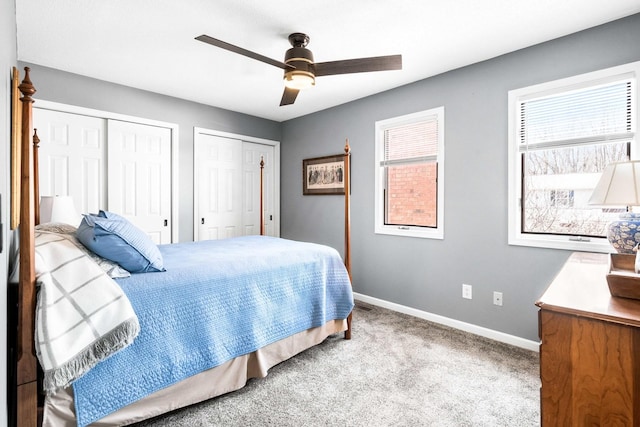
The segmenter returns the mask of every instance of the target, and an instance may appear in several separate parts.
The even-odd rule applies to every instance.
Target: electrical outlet
[[[493,304],[498,306],[502,306],[503,304],[503,294],[500,292],[494,291],[493,294]]]
[[[468,284],[462,284],[462,297],[466,299],[472,299],[472,286]]]

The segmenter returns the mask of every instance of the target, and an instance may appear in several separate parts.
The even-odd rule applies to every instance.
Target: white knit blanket
[[[138,319],[128,299],[116,282],[112,279],[82,250],[67,235],[36,231],[36,277],[40,287],[37,300],[35,342],[37,355],[45,374],[43,386],[48,393],[54,393],[57,389],[66,387],[102,360],[130,344],[139,332]]]

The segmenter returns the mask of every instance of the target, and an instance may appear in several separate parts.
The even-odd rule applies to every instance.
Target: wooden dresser
[[[536,305],[540,308],[539,315],[541,395],[541,410],[542,426],[640,426],[640,300],[612,297],[607,286],[608,254],[573,253]]]

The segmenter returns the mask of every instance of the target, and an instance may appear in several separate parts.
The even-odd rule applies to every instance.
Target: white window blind
[[[520,117],[519,138],[522,149],[530,149],[606,141],[627,140],[633,136],[632,129],[632,80],[628,80],[594,87],[562,93],[546,97],[520,102]]]
[[[386,166],[402,164],[419,163],[427,161],[433,161],[437,159],[438,145],[438,123],[437,116],[433,116],[426,119],[426,120],[386,129],[384,133],[384,158],[380,166]]]

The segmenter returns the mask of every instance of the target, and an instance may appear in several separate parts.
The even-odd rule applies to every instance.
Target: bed
[[[37,135],[32,140],[31,107],[35,90],[30,80],[29,69],[25,67],[25,77],[19,88],[22,94],[21,153],[20,252],[16,349],[16,422],[18,426],[104,426],[127,425],[242,388],[248,379],[266,376],[269,368],[322,341],[330,335],[344,332],[345,338],[350,339],[353,302],[350,281],[350,228],[349,191],[345,191],[345,259],[334,249],[326,246],[259,235],[220,240],[155,246],[162,265],[123,277],[113,274],[113,265],[83,245],[81,228],[88,221],[121,221],[115,213],[103,212],[93,218],[87,215],[78,229],[38,223],[37,158]],[[67,326],[61,321],[46,323],[53,315],[55,306],[85,277],[97,278],[94,288],[85,287],[87,305],[100,303],[100,310],[73,308],[83,313],[112,310],[109,315],[81,316],[92,327]],[[79,363],[75,357],[51,369],[52,360],[64,360],[73,345],[79,347],[78,353],[89,354],[90,361]],[[349,188],[349,151],[348,141],[345,148],[345,188]],[[55,328],[73,332],[66,346]],[[37,399],[43,389],[48,391],[40,406]],[[91,345],[82,344],[85,337]],[[106,348],[106,353],[93,357]]]

